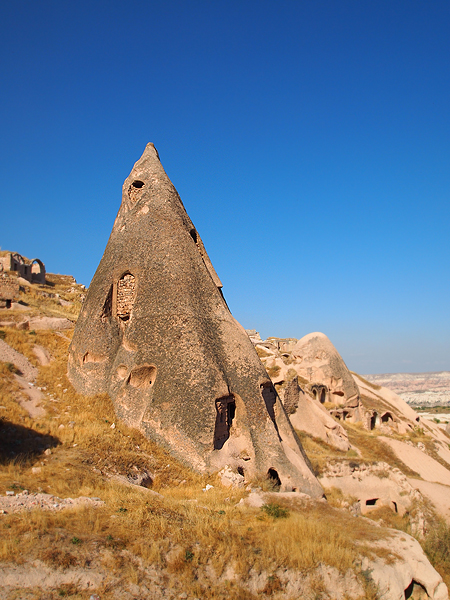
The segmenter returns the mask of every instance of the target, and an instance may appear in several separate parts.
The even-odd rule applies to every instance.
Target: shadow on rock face
[[[4,419],[0,419],[0,464],[5,465],[18,460],[32,460],[37,458],[48,448],[53,448],[61,443],[58,439],[50,435],[44,435],[32,429],[16,424],[10,422]]]

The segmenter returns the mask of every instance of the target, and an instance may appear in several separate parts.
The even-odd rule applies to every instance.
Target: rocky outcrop
[[[232,316],[221,292],[221,283],[210,261],[198,232],[189,218],[178,194],[164,171],[155,148],[150,143],[124,183],[121,205],[105,252],[92,281],[78,321],[69,353],[68,374],[76,389],[84,395],[107,391],[112,399],[118,416],[170,450],[173,454],[199,471],[217,470],[228,465],[249,477],[268,475],[281,482],[282,489],[304,491],[312,495],[322,495],[321,490],[281,403],[245,331]]]
[[[291,422],[295,429],[305,432],[312,436],[320,439],[342,451],[346,451],[350,449],[350,445],[346,431],[336,420],[331,417],[326,409],[315,399],[305,393],[299,385],[297,377],[289,383],[285,390],[283,403],[289,415]]]
[[[357,403],[359,396],[358,389],[350,373],[343,360],[332,343],[323,333],[315,332],[305,336],[296,343],[291,353],[292,359],[296,364],[295,369],[300,376],[309,381],[311,385],[319,384],[321,389],[316,391],[326,401],[347,405],[353,408]]]
[[[388,600],[404,600],[404,598],[429,598],[435,600],[448,600],[448,590],[441,577],[429,562],[418,541],[403,532],[393,530],[388,539],[373,542],[373,546],[379,548],[388,548],[391,555],[397,556],[396,560],[377,558],[363,559],[363,568],[376,585],[379,593],[378,597]]]
[[[300,396],[302,405],[298,411],[289,409],[291,420],[296,428],[316,436],[342,450],[349,448],[347,436],[343,428],[337,424],[336,420],[355,422],[366,421],[366,414],[360,402],[359,391],[352,376],[338,352],[329,339],[322,333],[317,332],[308,335],[299,340],[292,338],[283,339],[271,338],[261,342],[255,335],[251,338],[268,373],[279,391],[285,405],[291,401],[287,397],[295,388],[287,389],[294,379],[301,382],[302,392]],[[327,405],[327,410],[323,409],[323,405]]]
[[[339,488],[345,496],[354,498],[358,506],[353,507],[361,514],[366,514],[377,508],[384,506],[403,516],[411,507],[412,502],[422,500],[422,496],[408,481],[405,475],[398,469],[394,469],[386,463],[380,462],[375,464],[351,463],[336,463],[329,465],[327,470],[320,478],[321,484],[326,488]]]

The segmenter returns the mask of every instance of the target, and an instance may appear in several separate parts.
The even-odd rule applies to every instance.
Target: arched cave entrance
[[[274,487],[279,488],[281,487],[281,480],[279,476],[277,471],[273,468],[269,468],[267,475],[268,478]]]

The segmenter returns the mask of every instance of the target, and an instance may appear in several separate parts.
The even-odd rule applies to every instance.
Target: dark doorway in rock
[[[273,385],[271,382],[266,382],[260,386],[261,394],[265,403],[268,413],[275,427],[279,439],[281,442],[281,438],[276,421],[275,412],[275,406],[277,398],[277,394]]]
[[[275,424],[275,413],[274,408],[276,401],[276,394],[275,390],[270,382],[268,382],[261,385],[261,393],[265,402],[266,407],[270,417]]]
[[[373,498],[375,499],[369,499],[365,501],[366,506],[375,506],[378,500],[378,498]]]
[[[328,388],[324,385],[320,384],[314,384],[311,388],[312,391],[315,399],[319,401],[322,405],[323,404],[327,401],[328,392]]]
[[[239,466],[237,469],[237,471],[239,475],[244,476],[244,470],[242,466]]]
[[[374,412],[371,417],[370,420],[370,430],[373,430],[375,427],[377,419],[378,414],[376,413],[378,412]]]
[[[420,584],[414,580],[412,580],[408,587],[404,591],[405,596],[405,600],[411,599],[416,600],[420,600],[429,598],[426,589]]]
[[[277,471],[273,468],[269,468],[267,476],[274,488],[280,488],[281,486],[281,480],[279,476]]]
[[[388,423],[393,421],[393,418],[391,413],[389,412],[385,412],[381,417],[381,422],[384,423]]]
[[[392,501],[392,503],[393,509],[395,513],[398,513],[398,509],[397,504],[395,501]]]
[[[221,449],[230,436],[230,429],[236,413],[236,405],[234,397],[231,395],[217,399],[215,403],[216,407],[216,419],[214,435],[214,449]]]

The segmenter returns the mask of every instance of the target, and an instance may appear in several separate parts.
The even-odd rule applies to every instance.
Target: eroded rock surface
[[[128,425],[136,427],[199,471],[219,469],[227,465],[249,476],[269,474],[280,481],[284,490],[297,490],[320,496],[322,492],[270,380],[245,331],[232,316],[221,292],[221,284],[196,229],[187,214],[177,192],[164,171],[155,148],[150,143],[124,183],[122,201],[108,244],[90,287],[77,324],[69,354],[68,373],[77,390],[85,395],[107,391],[114,402],[116,412]]]

